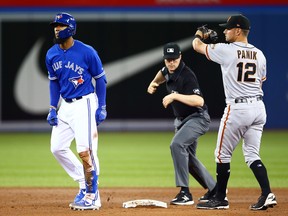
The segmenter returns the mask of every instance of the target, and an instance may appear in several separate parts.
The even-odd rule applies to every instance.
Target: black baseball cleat
[[[207,202],[215,197],[216,193],[216,186],[214,189],[210,191],[208,190],[203,196],[198,199],[199,202]],[[226,201],[228,201],[227,195],[225,198]],[[228,193],[228,189],[226,189],[226,194]]]
[[[250,210],[265,210],[270,207],[271,208],[273,208],[276,204],[277,206],[276,196],[272,193],[270,193],[266,196],[261,195],[258,199],[258,202],[250,206]]]
[[[185,193],[184,191],[180,191],[173,200],[171,200],[170,204],[173,205],[193,205],[194,203],[191,193]]]
[[[196,208],[199,209],[229,209],[229,202],[226,200],[218,200],[214,198],[212,199],[211,199],[207,202],[201,202],[197,204]]]
[[[199,202],[207,202],[215,196],[216,192],[216,188],[214,188],[214,189],[210,191],[209,189],[203,196],[198,199]]]

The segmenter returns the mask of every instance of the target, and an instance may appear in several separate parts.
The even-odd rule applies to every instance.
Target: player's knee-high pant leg
[[[51,140],[51,151],[56,159],[59,163],[64,169],[70,177],[72,177],[74,181],[83,182],[84,182],[83,164],[82,166],[82,164],[77,157],[71,150],[70,148],[71,142],[73,138],[72,134],[67,133],[67,130],[64,135],[64,132],[58,127],[65,127],[65,124],[61,123],[61,121],[60,121],[58,126],[57,127],[53,127],[52,131]]]

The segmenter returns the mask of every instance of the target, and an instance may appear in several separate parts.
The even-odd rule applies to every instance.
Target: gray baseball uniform
[[[249,19],[241,14],[228,17],[227,22],[219,25],[225,28],[224,32],[225,40],[230,43],[205,44],[199,39],[205,37],[205,33],[202,27],[196,31],[195,38],[192,43],[194,49],[199,52],[206,55],[208,59],[220,64],[226,100],[226,106],[220,124],[215,152],[217,179],[217,190],[215,196],[211,197],[208,202],[197,204],[197,208],[204,209],[229,209],[229,201],[225,199],[227,186],[230,175],[230,164],[233,152],[242,138],[243,140],[242,149],[246,164],[251,169],[261,188],[261,194],[256,203],[250,206],[250,210],[265,210],[270,207],[277,205],[276,196],[272,193],[266,168],[260,158],[260,147],[263,130],[266,120],[266,111],[263,99],[262,83],[266,80],[266,59],[261,50],[248,43],[248,36],[251,28]],[[208,28],[208,34],[211,32]]]
[[[243,138],[243,151],[247,165],[249,166],[256,160],[260,160],[259,151],[263,127],[266,121],[266,110],[262,99],[263,93],[262,88],[262,83],[266,78],[266,59],[262,52],[251,44],[246,44],[239,42],[236,42],[228,44],[221,43],[208,45],[207,56],[209,59],[220,64],[222,72],[222,76],[227,105],[222,118],[218,134],[217,146],[215,152],[216,163],[230,163],[232,154],[241,138]]]

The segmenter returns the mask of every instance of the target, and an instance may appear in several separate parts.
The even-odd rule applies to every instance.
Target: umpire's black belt
[[[235,103],[247,103],[250,97],[251,98],[256,98],[257,101],[263,100],[263,97],[260,95],[259,95],[255,97],[254,96],[252,97],[247,96],[249,97],[240,97],[235,99]]]
[[[68,98],[64,99],[67,103],[71,103],[75,101],[79,100],[83,98],[82,96],[78,97],[69,99]]]

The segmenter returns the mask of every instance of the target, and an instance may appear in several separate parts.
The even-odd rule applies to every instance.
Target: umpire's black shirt
[[[166,80],[166,86],[168,93],[172,93],[174,92],[185,95],[192,95],[194,94],[203,97],[202,93],[199,86],[197,78],[193,71],[188,67],[185,64],[182,60],[181,61],[178,67],[174,72],[175,73],[169,73],[168,69],[164,66],[161,71]],[[182,119],[194,113],[198,112],[202,112],[202,111],[207,109],[207,107],[205,103],[202,107],[195,107],[189,106],[183,103],[179,102],[175,100],[171,103],[175,117]]]

